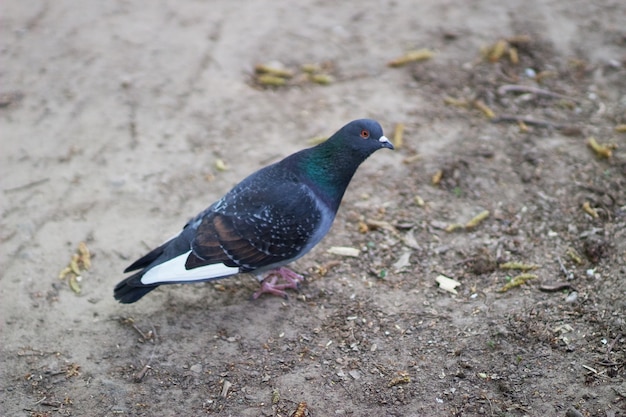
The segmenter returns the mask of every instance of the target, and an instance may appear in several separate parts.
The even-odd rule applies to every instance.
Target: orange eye
[[[368,130],[363,129],[360,134],[361,137],[365,139],[369,138],[370,134]]]

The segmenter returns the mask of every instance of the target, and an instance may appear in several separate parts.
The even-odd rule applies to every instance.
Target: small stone
[[[190,371],[196,373],[201,373],[202,371],[202,365],[200,364],[195,364],[190,367]]]

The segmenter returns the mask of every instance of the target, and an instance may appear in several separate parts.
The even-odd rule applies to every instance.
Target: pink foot
[[[253,294],[252,298],[256,299],[265,293],[271,294],[285,298],[287,298],[287,293],[283,290],[288,289],[299,289],[299,283],[303,281],[304,277],[288,269],[288,268],[281,267],[270,271],[261,282],[261,288]],[[280,284],[276,284],[279,278],[286,282]]]

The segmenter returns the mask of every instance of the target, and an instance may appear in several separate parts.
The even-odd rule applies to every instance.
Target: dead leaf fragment
[[[321,74],[314,74],[310,75],[310,80],[314,83],[322,85],[327,85],[331,84],[334,80],[335,79],[331,76],[327,74],[319,73]]]
[[[398,67],[403,66],[409,63],[418,61],[427,60],[433,57],[435,53],[431,50],[425,48],[423,49],[410,51],[403,55],[387,63],[389,67]]]
[[[531,42],[531,37],[524,35],[520,35],[498,40],[492,45],[480,49],[484,58],[491,62],[496,62],[507,55],[511,63],[515,65],[519,63],[518,47],[524,44]]]
[[[406,164],[410,164],[416,162],[421,159],[421,155],[419,153],[415,153],[415,154],[408,156],[407,157],[403,159],[403,163]]]
[[[497,41],[494,45],[490,47],[489,51],[488,56],[489,61],[494,62],[498,61],[506,51],[508,47],[508,42],[503,39]]]
[[[310,74],[317,73],[321,71],[322,71],[322,67],[318,64],[316,63],[306,63],[301,65],[301,70],[305,73]]]
[[[217,158],[215,162],[215,166],[217,170],[222,172],[228,170],[228,166],[225,163],[221,158]]]
[[[528,281],[532,279],[536,279],[537,275],[533,274],[529,274],[525,273],[527,274],[521,274],[512,279],[512,280],[499,289],[498,292],[505,292],[513,288],[518,287],[522,285]]]
[[[501,269],[512,270],[517,270],[526,271],[533,270],[538,268],[538,266],[533,264],[526,264],[518,262],[507,262],[499,265],[500,270]]]
[[[592,149],[597,156],[601,158],[611,158],[613,150],[618,147],[614,144],[599,144],[594,137],[589,137],[587,141],[588,146]]]
[[[75,363],[72,363],[66,366],[65,377],[69,378],[80,375],[80,372],[81,366]]]
[[[305,417],[305,414],[307,410],[307,403],[303,401],[299,403],[295,411],[292,415],[291,417]]]
[[[360,254],[360,250],[356,248],[351,247],[347,247],[333,246],[328,249],[327,252],[333,254],[341,256],[352,257],[358,257]]]
[[[580,255],[574,249],[570,248],[569,248],[566,253],[576,264],[580,265],[584,262],[583,261]]]
[[[403,144],[403,140],[404,124],[402,123],[397,123],[395,126],[393,138],[393,143],[396,149],[398,149],[402,148]]]
[[[285,78],[280,77],[270,74],[262,74],[257,77],[257,80],[261,85],[266,86],[275,87],[282,86],[286,85],[287,81]]]
[[[280,394],[278,389],[274,389],[272,392],[272,398],[271,400],[272,404],[277,404],[280,400]]]
[[[585,201],[582,206],[582,209],[588,214],[594,218],[598,218],[599,216],[598,212],[593,208],[590,205],[589,201]]]
[[[464,229],[464,225],[463,225],[459,223],[454,223],[445,227],[445,232],[450,233],[454,232],[458,230]]]
[[[72,269],[68,266],[61,270],[61,271],[58,276],[59,279],[61,280],[65,279],[65,278],[68,274],[72,273]]]
[[[468,222],[465,226],[466,229],[471,229],[477,226],[483,221],[488,218],[490,214],[490,210],[484,210],[477,215]]]
[[[397,386],[395,385],[410,383],[411,379],[408,373],[404,372],[399,372],[401,373],[397,376],[391,379],[387,386],[390,387]]]
[[[441,182],[443,175],[443,170],[440,169],[432,176],[431,181],[433,185],[439,185],[440,181]]]
[[[71,274],[69,279],[69,283],[70,289],[77,294],[81,294],[81,289],[79,283],[78,283],[81,278],[82,277],[72,274]]]
[[[509,50],[509,58],[511,62],[511,63],[515,65],[519,63],[519,58],[517,50],[517,48],[511,47]]]
[[[373,219],[368,219],[367,218],[366,223],[369,228],[373,230],[380,229],[388,231],[396,236],[398,233],[397,229],[390,223],[386,221],[377,220]]]
[[[519,120],[518,123],[519,128],[521,133],[526,133],[530,131],[530,129],[526,123],[522,120]]]
[[[491,119],[495,118],[495,113],[481,100],[475,100],[473,103],[476,108],[483,112],[487,118]]]
[[[87,270],[90,269],[91,265],[91,255],[89,250],[85,242],[80,242],[78,246],[79,264],[82,265],[83,269]]]
[[[436,277],[436,282],[438,283],[440,288],[446,291],[456,295],[457,293],[456,289],[455,288],[461,285],[461,283],[453,279],[447,277],[443,275],[440,275]]]
[[[405,235],[401,237],[402,242],[408,247],[412,249],[416,249],[416,250],[420,249],[420,247],[412,231],[408,231]]]
[[[444,104],[449,105],[457,107],[468,107],[469,104],[467,100],[463,99],[458,99],[451,97],[448,96],[444,97]]]
[[[405,267],[410,266],[410,262],[409,260],[412,252],[410,251],[406,251],[401,254],[399,258],[393,265],[394,271],[398,272],[405,268]]]
[[[81,275],[82,271],[87,270],[91,267],[91,254],[87,246],[84,242],[80,242],[76,253],[72,254],[70,261],[66,267],[61,270],[58,277],[61,281],[68,277],[68,284],[71,290],[77,294],[81,294],[81,288],[79,283],[82,278]]]
[[[293,71],[283,68],[277,64],[257,64],[255,67],[255,72],[258,74],[265,74],[280,78],[290,78],[294,76]]]
[[[79,254],[73,254],[69,265],[71,272],[75,274],[76,275],[80,275],[80,268],[78,264],[79,258]]]

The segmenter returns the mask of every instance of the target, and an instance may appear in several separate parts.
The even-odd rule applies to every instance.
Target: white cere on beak
[[[384,135],[379,138],[379,142],[384,143],[388,143],[390,142],[388,138]]]

